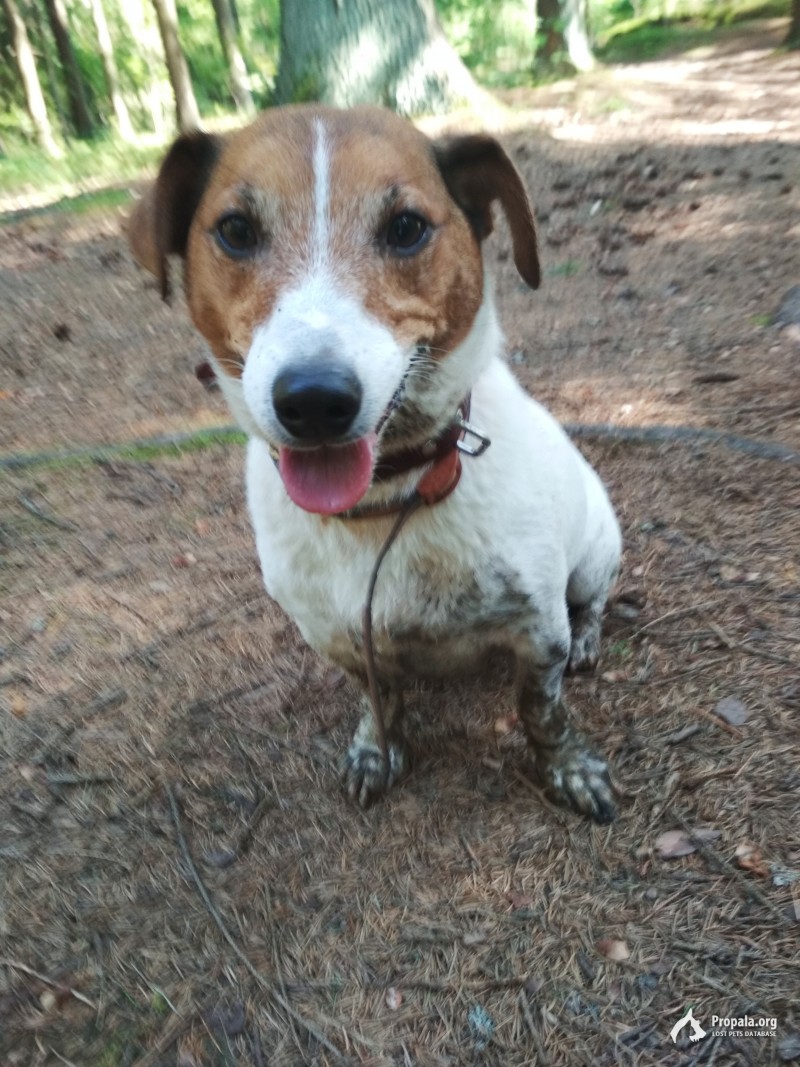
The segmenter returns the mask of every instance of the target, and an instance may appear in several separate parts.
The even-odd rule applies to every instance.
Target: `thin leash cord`
[[[383,761],[384,784],[386,784],[391,770],[381,694],[377,678],[374,653],[373,635],[372,604],[379,571],[383,561],[402,528],[411,515],[426,503],[421,496],[415,495],[407,503],[397,517],[379,552],[371,573],[362,620],[362,634],[369,693],[376,734]]]

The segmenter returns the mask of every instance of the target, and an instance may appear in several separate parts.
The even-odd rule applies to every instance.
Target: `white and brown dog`
[[[346,757],[346,781],[350,795],[364,805],[404,772],[407,760],[401,727],[402,687],[409,677],[460,671],[491,646],[510,649],[516,658],[518,714],[529,738],[539,779],[555,798],[602,823],[615,817],[607,767],[570,724],[561,696],[564,669],[592,667],[598,656],[601,615],[621,557],[619,528],[602,483],[551,416],[524,393],[501,359],[503,343],[482,261],[481,242],[492,230],[491,204],[497,201],[508,219],[517,270],[532,289],[540,283],[533,215],[520,176],[498,142],[484,135],[432,141],[387,110],[299,106],[269,111],[244,130],[223,138],[196,132],[176,141],[128,227],[135,257],[167,286],[167,255],[185,257],[185,288],[192,319],[211,347],[215,373],[237,419],[250,436],[247,464],[248,499],[266,588],[318,652],[339,664],[364,692],[364,713]],[[386,558],[374,596],[374,662],[384,703],[390,767],[384,765],[368,700],[361,617],[372,569],[397,510],[419,491],[428,503],[411,517]],[[465,414],[492,444],[479,458],[459,460],[476,442]]]

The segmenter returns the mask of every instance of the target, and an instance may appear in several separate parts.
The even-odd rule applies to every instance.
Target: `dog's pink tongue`
[[[306,511],[326,515],[347,511],[360,501],[369,487],[372,479],[376,438],[373,434],[346,445],[334,446],[324,445],[313,449],[299,450],[282,447],[279,452],[278,468],[286,490],[293,502]]]

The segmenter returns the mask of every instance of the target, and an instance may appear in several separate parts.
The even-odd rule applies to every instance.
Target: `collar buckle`
[[[472,457],[477,457],[483,454],[491,444],[491,440],[485,433],[469,422],[464,417],[459,410],[455,421],[462,431],[463,435],[454,443],[459,452]],[[474,445],[467,443],[466,437],[474,438],[478,443]]]

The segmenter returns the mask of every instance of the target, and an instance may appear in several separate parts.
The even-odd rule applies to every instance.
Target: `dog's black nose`
[[[360,409],[363,392],[360,382],[354,373],[347,369],[323,367],[297,367],[284,370],[275,380],[272,393],[273,406],[279,421],[286,430],[299,440],[322,442],[340,437],[347,432]]]

